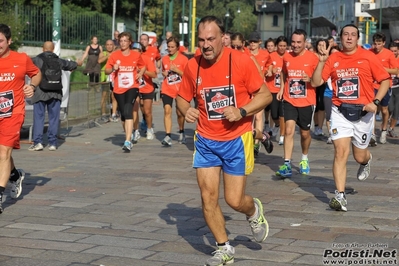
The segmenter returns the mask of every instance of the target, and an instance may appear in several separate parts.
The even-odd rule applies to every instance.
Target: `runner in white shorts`
[[[319,58],[319,62],[312,76],[312,86],[319,86],[325,82],[331,77],[331,80],[333,89],[331,123],[331,134],[334,146],[333,176],[335,181],[336,188],[335,197],[330,200],[329,206],[333,209],[343,211],[347,211],[347,202],[345,194],[346,172],[346,167],[351,145],[354,159],[360,164],[357,174],[357,178],[361,181],[366,179],[370,174],[370,165],[372,158],[371,154],[367,149],[371,136],[372,129],[374,125],[374,115],[381,100],[386,93],[389,87],[389,75],[375,55],[371,52],[361,48],[357,45],[359,37],[359,30],[354,24],[345,25],[341,30],[340,35],[343,48],[342,51],[334,53],[329,56],[329,49],[321,48],[318,54]],[[373,81],[380,83],[380,87],[376,96],[374,93]]]

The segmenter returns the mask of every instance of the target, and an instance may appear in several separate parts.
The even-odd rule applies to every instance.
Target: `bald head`
[[[170,38],[171,36],[172,38],[172,32],[168,31],[169,32],[166,32],[165,36],[166,34],[166,40]]]
[[[53,52],[54,50],[54,46],[53,42],[49,41],[46,41],[43,45],[43,52]]]

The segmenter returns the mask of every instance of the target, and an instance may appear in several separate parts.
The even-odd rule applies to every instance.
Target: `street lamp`
[[[262,17],[261,22],[262,22],[260,27],[261,35],[261,36],[263,40],[265,36],[264,35],[264,31],[265,31],[264,29],[265,11],[267,7],[266,3],[267,2],[263,1],[261,6],[262,12]]]
[[[227,8],[227,11],[225,15],[225,31],[229,30],[228,29],[228,20],[230,16],[229,10]]]
[[[282,0],[282,2],[281,2],[283,5],[283,36],[286,36],[286,28],[285,24],[286,18],[286,5],[288,2],[288,0]]]

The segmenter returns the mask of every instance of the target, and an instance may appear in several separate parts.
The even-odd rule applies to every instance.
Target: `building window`
[[[278,25],[278,15],[274,15],[273,18],[273,27],[277,27]]]

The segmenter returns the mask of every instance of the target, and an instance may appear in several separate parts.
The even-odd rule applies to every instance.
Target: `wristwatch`
[[[247,111],[243,108],[239,108],[240,112],[240,114],[242,117],[246,117],[247,113]]]
[[[35,91],[37,86],[31,83],[30,82],[29,86],[33,87],[34,91]]]
[[[374,99],[373,102],[376,106],[379,106],[380,102],[380,100],[378,99]]]

